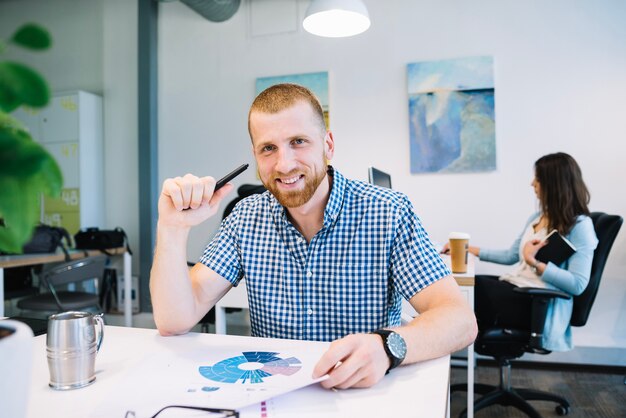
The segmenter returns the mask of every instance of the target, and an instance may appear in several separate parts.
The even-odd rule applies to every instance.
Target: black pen
[[[248,168],[249,164],[245,163],[247,164],[243,164],[217,181],[215,187],[214,192],[218,190],[228,183],[230,181],[243,172]]]

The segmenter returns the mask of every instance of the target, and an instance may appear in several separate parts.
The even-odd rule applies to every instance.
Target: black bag
[[[75,244],[75,248],[84,250],[93,249],[100,250],[107,254],[106,250],[125,246],[129,254],[132,254],[125,231],[121,228],[118,227],[113,230],[101,230],[97,227],[93,227],[82,230],[75,234],[74,238]]]
[[[65,254],[67,259],[70,258],[66,247],[71,247],[71,237],[65,228],[45,225],[39,225],[36,228],[31,240],[23,246],[23,253],[27,254],[34,253],[54,253],[59,246]],[[65,245],[62,243],[63,239],[65,239]]]

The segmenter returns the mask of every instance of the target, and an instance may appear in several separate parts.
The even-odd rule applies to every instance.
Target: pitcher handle
[[[98,323],[99,327],[98,334],[97,348],[97,352],[99,352],[103,340],[104,332],[104,322],[103,315],[102,313],[100,314],[94,315],[94,320]]]

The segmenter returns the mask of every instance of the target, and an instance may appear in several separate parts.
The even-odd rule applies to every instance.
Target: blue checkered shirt
[[[352,333],[368,332],[383,327],[400,325],[401,296],[408,300],[421,290],[450,273],[430,241],[408,198],[403,194],[355,180],[348,180],[330,167],[329,172],[333,177],[331,193],[325,210],[322,228],[309,243],[287,218],[285,208],[268,192],[251,196],[238,203],[231,214],[223,221],[217,234],[205,249],[200,261],[236,286],[242,278],[246,280],[252,332],[253,336],[308,340],[331,341]]]

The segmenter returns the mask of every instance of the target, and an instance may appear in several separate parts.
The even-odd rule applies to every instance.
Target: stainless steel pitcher
[[[47,344],[47,356],[50,375],[49,386],[57,390],[64,390],[80,388],[95,382],[95,359],[102,343],[104,332],[104,322],[101,314],[97,315],[87,312],[69,311],[50,316],[48,321]]]

